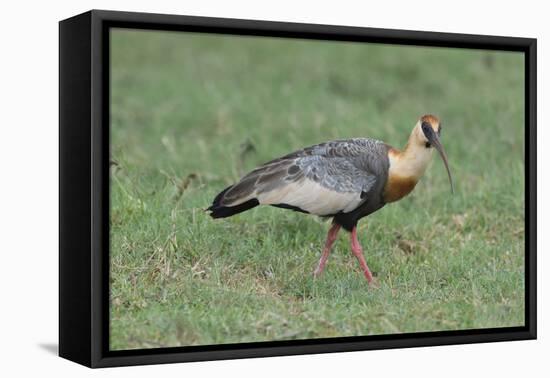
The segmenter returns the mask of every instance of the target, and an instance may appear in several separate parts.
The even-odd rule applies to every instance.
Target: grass
[[[523,56],[515,53],[275,39],[118,30],[112,33],[111,90],[111,309],[110,344],[112,349],[144,348],[514,326],[524,325],[524,153]],[[456,193],[451,196],[443,164],[437,157],[412,195],[360,221],[359,236],[369,265],[381,287],[369,288],[351,254],[347,234],[339,237],[322,278],[312,278],[329,223],[314,217],[264,206],[225,220],[212,220],[204,211],[216,193],[259,164],[302,147],[327,140],[350,137],[373,137],[402,148],[417,118],[426,112],[441,116],[444,126],[442,137],[455,179]]]

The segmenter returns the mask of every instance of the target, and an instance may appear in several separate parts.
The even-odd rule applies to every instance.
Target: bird
[[[357,225],[359,220],[408,195],[415,187],[425,172],[432,158],[434,149],[438,152],[445,166],[450,185],[451,193],[454,193],[453,181],[446,153],[440,141],[442,129],[442,124],[437,116],[428,113],[420,117],[413,128],[405,147],[401,151],[379,140],[368,138],[355,138],[330,141],[310,146],[275,159],[259,166],[241,178],[237,183],[229,186],[216,195],[210,207],[206,209],[214,219],[230,217],[263,204],[332,219],[321,256],[313,275],[317,278],[322,274],[333,245],[341,228],[350,233],[351,248],[368,283],[373,283],[373,276],[366,262],[357,234]]]

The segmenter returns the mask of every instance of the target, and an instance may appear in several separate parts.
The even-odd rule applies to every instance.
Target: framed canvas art
[[[530,339],[536,338],[536,117],[536,39],[104,11],[94,10],[60,22],[60,356],[91,367],[99,367]]]

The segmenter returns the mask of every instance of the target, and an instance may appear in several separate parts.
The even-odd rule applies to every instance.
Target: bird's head
[[[436,116],[427,114],[421,117],[417,123],[413,132],[415,142],[421,145],[425,148],[435,148],[441,156],[447,171],[452,192],[454,193],[453,183],[451,173],[449,167],[446,153],[440,141],[442,128],[440,120]]]

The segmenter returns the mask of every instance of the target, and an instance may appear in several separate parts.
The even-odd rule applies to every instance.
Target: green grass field
[[[112,349],[145,348],[513,326],[524,325],[524,138],[523,55],[514,53],[191,34],[118,30],[112,33],[111,80],[111,306],[110,345]],[[426,112],[438,115],[443,123],[442,141],[448,153],[457,191],[452,196],[443,165],[437,155],[427,173],[410,196],[360,221],[359,235],[368,263],[380,287],[369,288],[350,249],[348,235],[341,234],[320,280],[312,277],[330,223],[311,216],[269,207],[260,207],[228,219],[212,220],[204,211],[216,193],[259,164],[302,147],[329,140],[353,137],[374,137],[401,149],[417,119]]]

